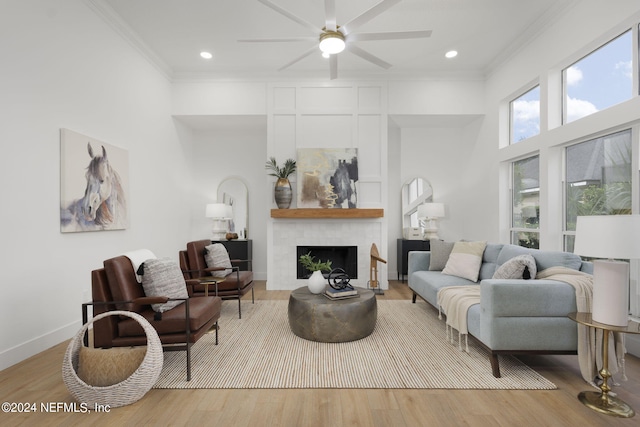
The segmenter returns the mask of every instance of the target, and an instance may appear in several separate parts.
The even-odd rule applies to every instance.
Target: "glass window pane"
[[[631,178],[632,174],[631,161],[631,130],[626,130],[571,146],[566,148],[566,209],[565,230],[575,231],[577,216],[631,214]]]
[[[539,249],[539,232],[531,232],[513,231],[512,236],[511,243],[515,245],[526,247],[528,248]]]
[[[512,227],[517,228],[527,228],[538,229],[539,225],[539,157],[535,156],[512,163],[513,164]]]
[[[537,86],[510,103],[510,121],[511,125],[510,140],[512,144],[516,143],[540,133],[540,87]]]
[[[565,100],[564,123],[568,123],[632,98],[632,32],[628,31],[567,68],[563,71],[564,93]]]

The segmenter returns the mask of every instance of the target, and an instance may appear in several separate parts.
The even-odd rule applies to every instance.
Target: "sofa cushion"
[[[536,261],[538,272],[551,267],[562,266],[576,270],[580,270],[582,263],[581,258],[577,255],[567,252],[539,250],[508,244],[510,245],[504,245],[498,257],[498,264],[501,265],[510,259],[518,255],[529,254],[533,256]]]
[[[477,285],[477,283],[455,276],[446,275],[438,271],[428,271],[423,270],[414,272],[409,283],[410,288],[423,298],[434,307],[437,307],[437,292],[442,288],[453,286],[460,286]]]
[[[528,254],[523,254],[510,259],[499,267],[495,272],[492,279],[528,279],[535,278],[537,271],[536,262],[532,255]]]
[[[160,258],[158,259],[149,259],[142,264],[142,286],[146,296],[162,296],[170,298],[188,298],[188,292],[186,286],[185,280],[178,264],[169,258]],[[153,310],[157,312],[164,312],[184,302],[185,301],[168,301],[163,304],[152,304]]]
[[[445,267],[448,260],[451,252],[454,246],[454,242],[446,242],[441,240],[433,239],[430,242],[430,258],[429,271],[442,271]]]
[[[484,241],[469,242],[465,241],[461,241],[455,243],[445,267],[441,273],[455,276],[476,282],[478,278],[485,248],[487,243]]]
[[[483,255],[483,259],[479,275],[479,280],[489,279],[492,278],[496,270],[499,266],[497,260],[501,250],[504,245],[502,244],[488,243],[486,247]]]
[[[216,268],[221,267],[226,269],[224,270],[214,271],[210,272],[212,276],[221,278],[227,276],[231,271],[231,264],[228,252],[223,244],[219,243],[215,243],[207,246],[205,249],[205,259],[208,268]]]

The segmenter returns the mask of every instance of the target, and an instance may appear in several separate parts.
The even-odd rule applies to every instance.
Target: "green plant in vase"
[[[287,159],[282,167],[279,167],[275,158],[271,157],[266,163],[264,168],[272,172],[268,174],[277,178],[274,193],[276,203],[279,209],[286,209],[290,206],[292,198],[292,191],[291,184],[288,178],[290,175],[296,171],[296,161],[292,159]]]
[[[308,270],[313,272],[312,274],[308,279],[308,286],[310,293],[319,294],[323,292],[326,286],[325,279],[321,271],[330,271],[332,262],[330,260],[324,261],[316,261],[309,251],[309,253],[300,256],[299,259],[300,264]]]

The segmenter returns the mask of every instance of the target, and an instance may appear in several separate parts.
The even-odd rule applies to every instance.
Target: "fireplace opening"
[[[304,267],[298,262],[299,257],[310,252],[314,259],[324,261],[330,260],[332,263],[332,269],[339,268],[343,269],[351,279],[357,279],[357,246],[297,246],[297,254],[296,258],[297,270],[297,279],[303,279],[307,278],[313,273]],[[329,271],[323,271],[323,276],[328,277]]]

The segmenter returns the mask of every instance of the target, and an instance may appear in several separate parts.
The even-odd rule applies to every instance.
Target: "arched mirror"
[[[402,222],[403,230],[409,227],[420,227],[417,212],[418,206],[424,203],[433,201],[433,193],[431,185],[426,179],[419,177],[408,179],[403,185],[402,190]]]
[[[240,239],[245,239],[247,235],[248,225],[248,190],[246,184],[241,178],[235,177],[229,177],[222,181],[219,186],[217,192],[217,199],[219,203],[224,203],[232,207],[232,218],[229,225],[230,232],[237,233]]]

